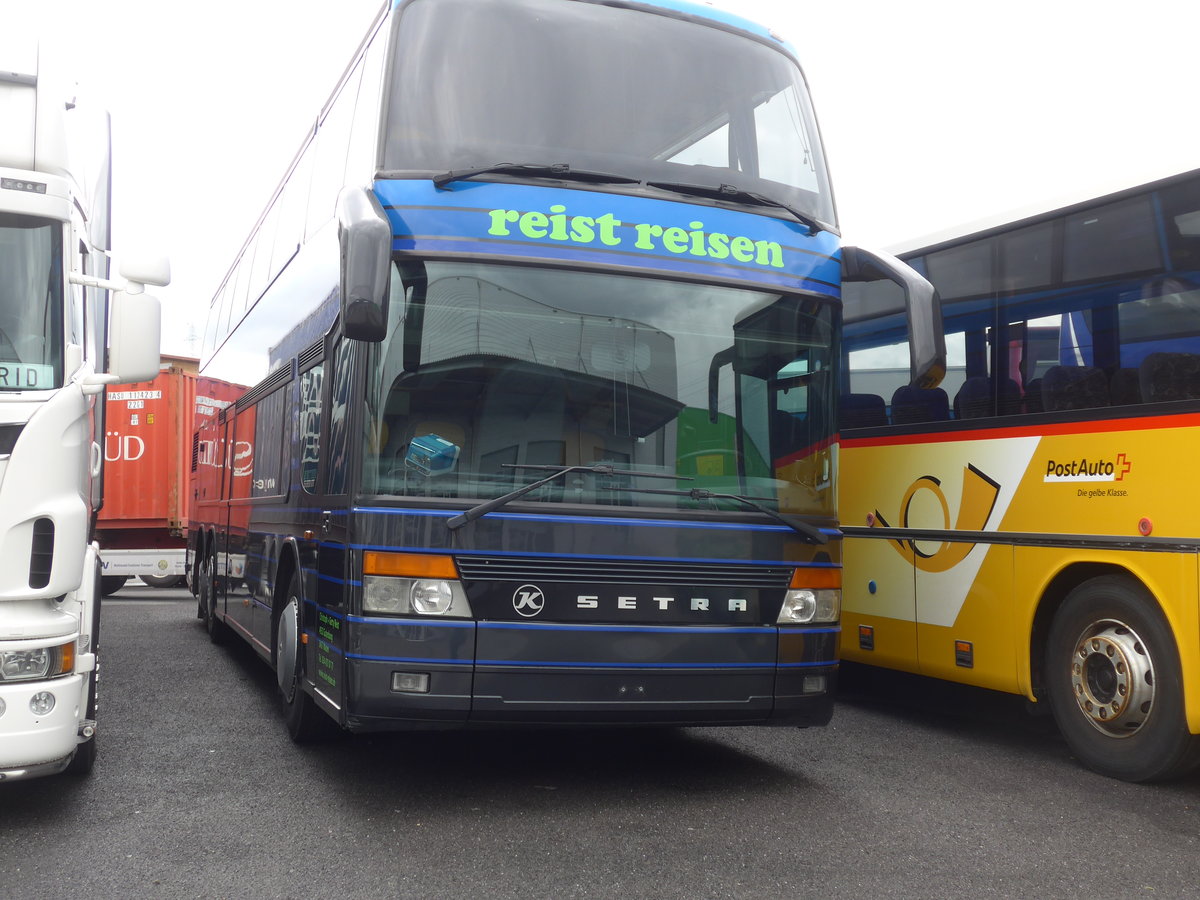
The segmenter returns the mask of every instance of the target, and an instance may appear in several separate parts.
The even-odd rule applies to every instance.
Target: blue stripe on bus
[[[840,569],[840,563],[815,563],[795,561],[749,560],[742,558],[713,558],[614,556],[579,554],[537,553],[537,558],[578,560],[652,562],[668,564],[673,563],[706,563],[731,564],[753,567],[825,568]],[[452,548],[439,548],[393,545],[351,544],[351,549],[363,551],[404,552],[460,556],[502,556],[524,558],[530,558],[529,552],[490,550],[464,550]]]
[[[344,658],[372,662],[400,663],[430,665],[471,666],[475,663],[471,660],[407,657],[390,657],[351,653],[347,653]]]
[[[550,259],[565,262],[623,265],[645,274],[648,268],[794,289],[798,288],[837,298],[841,294],[840,238],[826,231],[807,237],[806,227],[789,219],[690,202],[542,186],[514,185],[501,182],[465,181],[440,191],[427,179],[382,179],[373,187],[392,224],[394,250],[522,259]],[[611,238],[606,244],[598,231],[589,242],[526,236],[508,221],[496,226],[491,213],[496,210],[526,212],[561,204],[572,215],[601,220],[611,216],[616,221]],[[717,257],[705,251],[670,250],[659,240],[649,247],[636,222],[681,228],[685,233],[720,234],[743,237],[754,243],[754,260]],[[777,249],[779,266],[760,257]]]
[[[787,533],[794,530],[787,526],[740,523],[695,522],[673,520],[605,517],[601,516],[575,516],[546,514],[491,512],[485,518],[508,519],[559,524],[590,524],[594,525],[692,529],[703,530],[755,531],[779,533]],[[405,515],[449,518],[461,514],[459,510],[410,509],[387,507],[355,507],[352,512],[375,515]],[[820,528],[821,532],[832,537],[841,537],[840,529]]]
[[[538,247],[546,251],[536,255],[515,251],[528,249],[532,244],[490,241],[482,242],[464,238],[419,236],[402,236],[394,239],[392,250],[399,252],[414,252],[424,255],[439,253],[498,259],[506,255],[519,259],[552,259],[565,262],[603,264],[612,271],[617,264],[610,257],[617,254],[637,263],[636,271],[645,277],[652,269],[741,282],[753,281],[764,286],[822,294],[834,299],[841,298],[841,289],[838,285],[812,277],[799,277],[762,269],[694,262],[677,257],[668,258],[649,254],[637,255],[598,250],[580,250],[564,247]],[[648,267],[646,261],[654,262]]]
[[[372,617],[352,615],[346,615],[345,621],[358,624],[386,625],[391,626],[413,626],[451,628],[473,628],[477,625],[475,620],[444,620],[407,617]]]

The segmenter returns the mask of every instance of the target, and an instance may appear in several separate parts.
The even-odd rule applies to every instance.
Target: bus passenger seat
[[[1111,403],[1115,406],[1137,404],[1141,402],[1140,378],[1139,370],[1135,368],[1119,368],[1112,373],[1109,383]]]
[[[994,406],[990,379],[986,376],[973,376],[966,378],[955,397],[953,406],[956,418],[961,419],[987,417],[994,414]]]
[[[1024,400],[1026,413],[1039,413],[1044,411],[1043,389],[1042,391],[1043,379],[1039,377],[1028,382],[1026,386]]]
[[[1014,379],[1006,378],[1000,385],[997,414],[1002,416],[1017,415],[1022,412],[1021,393],[1020,387]]]
[[[910,385],[903,385],[893,393],[891,402],[892,408],[892,419],[894,424],[907,424],[947,420],[949,416],[949,401],[947,393],[941,388],[923,389]]]
[[[888,424],[885,402],[881,395],[862,393],[841,394],[839,399],[841,427],[847,429],[883,426]]]
[[[1200,355],[1188,353],[1168,352],[1155,352],[1147,356],[1140,366],[1139,377],[1142,401],[1151,403],[1200,398]]]
[[[1067,366],[1057,365],[1048,369],[1042,380],[1043,404],[1045,411],[1056,411],[1105,407],[1110,404],[1108,380],[1102,369],[1089,366]]]

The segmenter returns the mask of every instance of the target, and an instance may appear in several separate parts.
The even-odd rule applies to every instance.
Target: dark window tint
[[[1063,280],[1072,282],[1125,273],[1145,271],[1157,268],[1161,261],[1150,197],[1138,197],[1065,217]]]

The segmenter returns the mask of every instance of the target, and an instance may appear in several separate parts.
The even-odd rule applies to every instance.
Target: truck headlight
[[[71,672],[74,668],[75,652],[75,641],[70,641],[57,646],[0,651],[0,682],[28,681],[54,677]]]

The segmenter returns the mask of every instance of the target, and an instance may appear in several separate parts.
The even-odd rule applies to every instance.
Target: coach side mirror
[[[946,368],[946,353],[939,296],[933,285],[910,266],[889,254],[851,246],[842,247],[842,278],[844,282],[864,282],[887,280],[899,286],[904,294],[909,339],[911,384],[924,389],[936,387],[944,379]]]
[[[386,336],[388,307],[388,293],[392,236],[391,224],[374,194],[368,189],[348,186],[338,195],[337,214],[341,264],[340,279],[343,333],[350,339],[374,343],[382,342]]]

